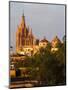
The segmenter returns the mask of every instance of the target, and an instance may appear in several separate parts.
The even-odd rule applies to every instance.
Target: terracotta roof
[[[45,38],[40,41],[41,42],[48,42],[48,40],[46,40]]]
[[[60,42],[61,42],[59,38],[56,36],[55,36],[51,43],[55,41]]]

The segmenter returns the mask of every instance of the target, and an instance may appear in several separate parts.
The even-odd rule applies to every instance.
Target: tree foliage
[[[30,57],[27,56],[25,61],[24,64],[20,62],[20,66],[29,67],[31,67],[32,68],[30,72],[31,76],[32,74],[32,79],[36,79],[40,82],[39,83],[41,82],[41,84],[39,84],[44,86],[45,85],[64,85],[66,82],[66,67],[65,54],[66,56],[65,51],[65,44],[64,43],[56,46],[58,46],[58,51],[57,51],[53,53],[51,51],[51,46],[49,42],[46,48],[40,48],[39,52],[34,55]]]

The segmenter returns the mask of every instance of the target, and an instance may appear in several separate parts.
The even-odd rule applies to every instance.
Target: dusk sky
[[[39,38],[40,40],[44,38],[42,37],[46,37],[46,39],[50,40],[48,41],[52,41],[52,39],[57,35],[61,41],[62,39],[62,38],[65,34],[65,6],[63,5],[45,4],[41,4],[31,3],[21,3],[11,2],[10,5],[10,45],[13,46],[14,50],[15,49],[16,43],[16,33],[17,27],[20,23],[22,18],[23,12],[25,16],[25,18],[26,26],[30,26],[28,27],[32,28],[32,31],[35,37]]]

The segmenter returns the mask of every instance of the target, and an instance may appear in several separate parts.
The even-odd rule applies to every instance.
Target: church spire
[[[25,22],[25,17],[23,12],[22,16],[22,20],[23,18]]]
[[[23,12],[22,19],[22,23],[23,21],[25,25],[25,17]]]
[[[25,24],[25,18],[24,14],[24,10],[23,8],[22,19],[24,22]]]
[[[25,22],[25,17],[23,12],[22,17],[21,23],[20,26],[21,30],[22,29],[26,27]]]

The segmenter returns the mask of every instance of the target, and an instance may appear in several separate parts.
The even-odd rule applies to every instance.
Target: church
[[[23,50],[24,52],[24,49],[28,49],[28,47],[31,51],[32,48],[31,48],[34,44],[34,37],[32,31],[32,30],[29,26],[28,28],[26,27],[25,18],[24,14],[23,14],[21,22],[17,29],[16,34],[16,52],[18,52],[22,53]],[[25,51],[26,51],[27,50],[25,50]]]

